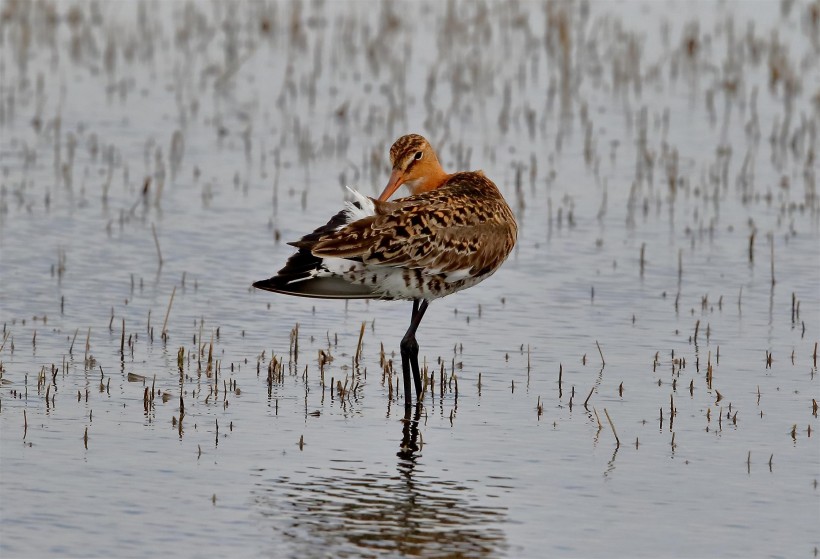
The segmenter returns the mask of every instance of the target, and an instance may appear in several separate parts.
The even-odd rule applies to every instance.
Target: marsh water
[[[820,203],[816,194],[820,101],[820,10],[816,2],[408,3],[344,2],[9,2],[3,3],[0,30],[0,549],[3,557],[69,556],[468,557],[816,557],[820,543],[817,344],[820,336]],[[477,287],[432,303],[418,334],[429,386],[420,406],[404,410],[398,348],[412,309],[408,302],[308,300],[254,291],[249,284],[274,274],[294,250],[285,243],[322,224],[345,203],[348,184],[374,197],[387,182],[389,144],[408,131],[428,136],[447,170],[482,168],[499,186],[516,213],[520,231],[516,249],[502,269]]]

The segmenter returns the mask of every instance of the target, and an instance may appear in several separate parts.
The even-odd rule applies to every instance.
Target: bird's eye
[[[422,158],[423,154],[423,152],[421,151],[419,151],[415,153],[414,158],[415,160],[419,160]]]

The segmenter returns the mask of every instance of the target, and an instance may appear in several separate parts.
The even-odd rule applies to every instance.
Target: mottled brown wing
[[[508,225],[496,223],[484,223],[473,225],[460,225],[436,229],[425,244],[421,257],[418,257],[420,251],[407,246],[400,250],[392,263],[413,268],[424,268],[430,273],[457,274],[451,279],[462,279],[466,276],[477,277],[491,272],[503,262],[512,249],[515,242]]]
[[[502,263],[514,245],[517,231],[512,213],[495,186],[482,175],[475,173],[460,173],[452,177],[446,186],[437,190],[386,203],[376,202],[376,215],[353,223],[318,240],[311,249],[316,256],[360,259],[369,266],[386,266],[421,269],[430,274],[456,274],[458,279],[468,276],[479,276],[490,272]]]

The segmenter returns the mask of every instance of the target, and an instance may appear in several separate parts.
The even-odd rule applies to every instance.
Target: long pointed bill
[[[403,179],[401,170],[395,168],[392,172],[388,183],[384,190],[377,200],[381,201],[387,201],[403,183]]]

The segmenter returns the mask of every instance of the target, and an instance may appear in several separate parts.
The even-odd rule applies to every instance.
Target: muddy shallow
[[[4,557],[123,555],[322,557],[399,556],[814,557],[820,544],[817,344],[820,334],[820,203],[816,195],[820,81],[817,6],[804,3],[445,4],[309,3],[10,3],[4,4],[0,36],[0,320],[4,323],[0,354],[0,551]],[[410,303],[313,301],[252,291],[250,283],[273,274],[293,250],[287,244],[341,208],[347,183],[375,196],[388,180],[387,151],[394,138],[412,130],[431,138],[446,169],[481,168],[497,182],[515,210],[521,228],[517,248],[500,272],[474,289],[432,303],[418,334],[430,384],[422,406],[405,418],[400,378],[389,366],[410,317]]]

